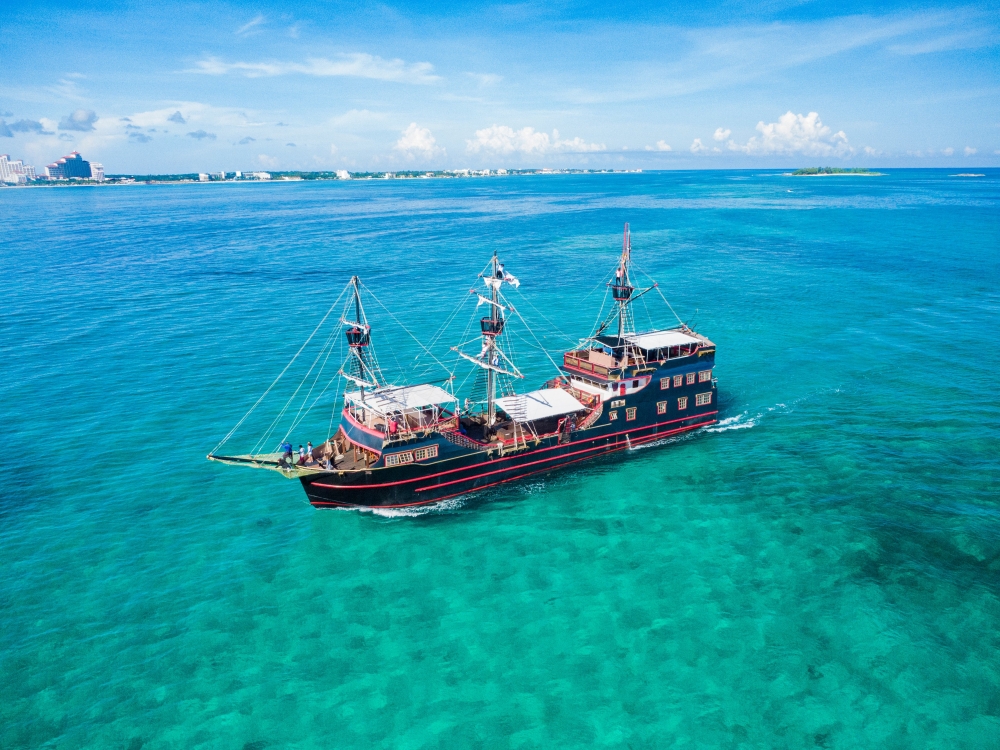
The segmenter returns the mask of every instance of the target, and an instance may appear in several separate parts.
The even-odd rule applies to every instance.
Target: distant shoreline
[[[416,172],[363,172],[349,173],[345,176],[332,172],[297,172],[241,173],[240,177],[219,178],[219,172],[214,175],[206,175],[207,179],[199,179],[198,174],[156,175],[109,175],[102,181],[87,179],[57,180],[37,180],[24,184],[5,186],[18,188],[91,187],[114,185],[162,185],[307,182],[332,181],[343,182],[385,180],[455,179],[543,175],[588,174],[631,174],[642,173],[643,169],[536,169],[466,170],[462,169]],[[266,173],[267,177],[255,176]]]

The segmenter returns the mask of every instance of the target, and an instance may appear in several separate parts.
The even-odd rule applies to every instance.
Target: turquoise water
[[[522,177],[509,179],[2,190],[0,409],[8,456],[0,484],[0,748],[503,748],[557,747],[1000,748],[1000,353],[1000,172],[973,181],[941,171],[903,171],[877,178],[795,178],[748,172]],[[676,310],[717,343],[722,425],[672,444],[487,492],[421,515],[312,510],[296,482],[203,460],[296,351],[354,271],[414,330],[435,331],[495,247],[522,281],[523,305],[553,350],[563,343],[537,312],[570,335],[588,332],[604,291],[589,292],[614,261],[623,222],[631,221],[635,261],[659,280]],[[266,401],[232,443],[245,449],[280,407]],[[323,440],[330,414],[320,408],[292,436],[294,443]],[[545,357],[524,349],[521,361],[533,385],[552,375]],[[413,346],[397,331],[402,368]]]

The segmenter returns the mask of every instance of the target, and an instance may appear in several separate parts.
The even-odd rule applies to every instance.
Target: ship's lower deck
[[[374,471],[337,471],[312,473],[300,478],[310,503],[316,507],[373,507],[398,508],[424,505],[550,471],[708,426],[716,422],[717,410],[683,418],[643,425],[635,425],[621,431],[612,431],[609,425],[545,439],[538,444],[515,452],[481,451],[430,464],[405,466]]]

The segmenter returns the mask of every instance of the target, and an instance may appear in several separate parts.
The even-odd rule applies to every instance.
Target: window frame
[[[398,452],[390,453],[384,455],[384,463],[386,467],[404,465],[414,462],[413,451],[402,451]]]
[[[632,407],[626,408],[626,421],[633,421],[636,419],[636,415],[637,407]]]
[[[607,413],[609,414],[608,415],[609,421],[616,421],[618,415],[616,410],[612,410]]]
[[[683,374],[673,375],[674,384],[674,388],[682,387],[684,378]]]
[[[687,396],[683,397],[678,397],[678,410],[686,410],[687,408],[688,397]]]
[[[696,394],[696,406],[702,406],[707,405],[712,403],[712,391],[709,392]]]
[[[658,415],[667,413],[667,401],[658,401],[657,404],[657,413]]]
[[[671,375],[660,379],[660,390],[666,390],[670,388]]]
[[[693,371],[686,374],[686,384],[689,385],[694,384],[696,379],[696,373]]]
[[[710,381],[712,377],[712,369],[699,371],[698,376],[698,383],[706,382]]]
[[[432,444],[424,447],[413,449],[413,458],[415,462],[425,461],[438,456],[438,444]],[[418,456],[419,453],[423,453],[423,456]]]

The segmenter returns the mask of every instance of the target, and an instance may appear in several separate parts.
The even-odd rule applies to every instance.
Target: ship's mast
[[[630,256],[630,235],[629,226],[627,222],[624,229],[623,246],[622,253],[618,267],[615,272],[615,278],[612,288],[614,299],[618,306],[618,337],[620,343],[629,326],[627,314],[630,301],[634,288],[631,283],[629,274]]]
[[[484,345],[487,349],[487,362],[493,365],[496,342],[496,336],[493,332],[498,330],[497,324],[499,315],[498,284],[494,283],[490,284],[491,304],[490,318],[491,322],[490,333],[483,332]],[[487,430],[494,424],[496,411],[495,400],[495,391],[496,373],[491,369],[487,369]],[[498,262],[496,250],[494,250],[491,265],[491,279],[502,277],[498,272]]]
[[[360,291],[360,281],[357,276],[353,276],[350,282],[354,296],[355,320],[349,324],[353,326],[347,331],[348,343],[355,356],[354,365],[360,390],[360,401],[364,402],[366,378],[371,377],[371,382],[378,388],[378,383],[368,361],[368,352],[370,341],[370,328],[362,305]]]

